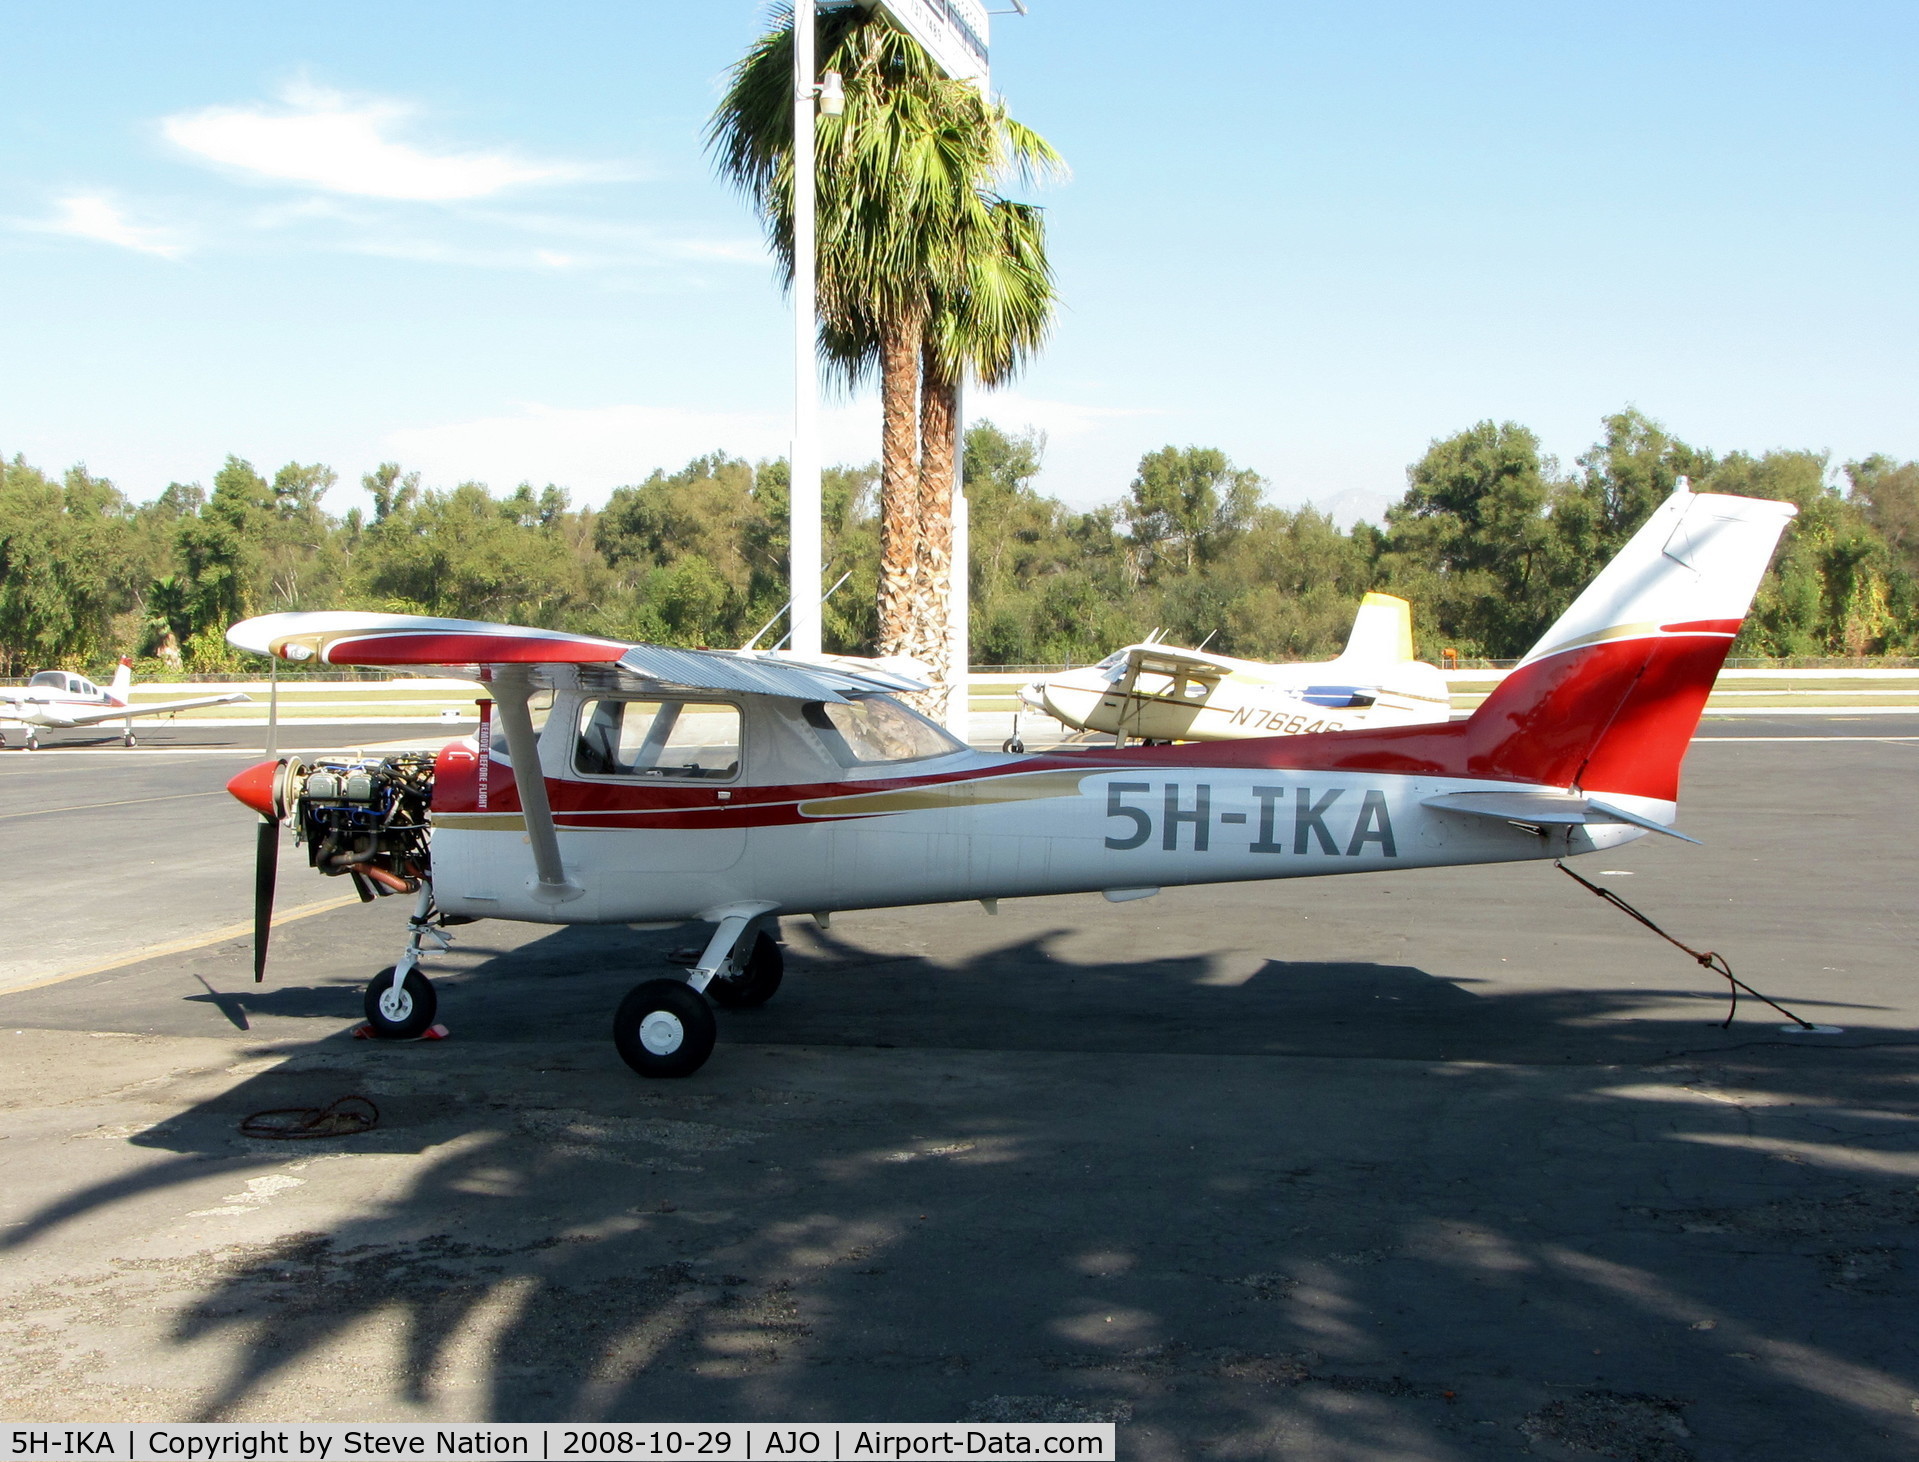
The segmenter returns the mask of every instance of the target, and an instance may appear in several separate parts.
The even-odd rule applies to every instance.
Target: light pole
[[[815,0],[797,0],[794,11],[793,127],[794,131],[793,263],[795,399],[790,469],[789,565],[791,648],[796,655],[821,654],[821,526],[818,415],[819,393],[815,347],[817,275],[815,207],[815,117],[818,92],[815,47]]]

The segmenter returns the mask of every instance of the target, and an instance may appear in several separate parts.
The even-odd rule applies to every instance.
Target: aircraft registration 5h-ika
[[[618,1006],[612,1034],[622,1058],[643,1076],[685,1076],[706,1061],[717,1037],[713,1007],[762,1004],[781,982],[778,917],[947,901],[1095,891],[1121,902],[1170,886],[1565,857],[1672,830],[1682,757],[1792,506],[1681,490],[1663,504],[1468,720],[1211,743],[1076,748],[1026,756],[973,751],[889,696],[915,685],[866,662],[676,649],[474,622],[358,613],[278,613],[234,626],[232,644],[299,662],[463,667],[489,691],[479,735],[428,756],[334,762],[265,761],[234,778],[229,790],[262,815],[255,975],[262,969],[281,819],[291,816],[314,867],[355,878],[364,897],[403,891],[416,898],[407,951],[367,987],[366,1018],[376,1036],[417,1037],[434,1021],[436,996],[417,964],[448,922],[500,917],[554,924],[711,922],[716,928],[686,978],[643,981]],[[551,696],[542,728],[533,702]]]
[[[1021,701],[1070,727],[1142,740],[1222,740],[1440,722],[1450,719],[1450,692],[1442,671],[1414,658],[1410,608],[1405,600],[1381,593],[1365,594],[1342,655],[1324,663],[1268,664],[1148,641],[1121,648],[1095,665],[1033,681],[1020,690]]]
[[[131,718],[248,701],[251,697],[238,693],[137,705],[130,704],[132,660],[123,654],[110,687],[104,691],[79,674],[51,670],[35,673],[23,689],[0,689],[0,721],[17,722],[25,727],[26,749],[38,750],[38,731],[44,728],[75,729],[117,720],[123,721],[122,743],[129,748],[136,744]],[[4,734],[0,734],[0,747],[5,745]]]

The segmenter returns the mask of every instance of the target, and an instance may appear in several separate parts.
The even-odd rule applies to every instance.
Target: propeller
[[[294,799],[304,767],[297,759],[277,759],[277,660],[270,671],[270,703],[266,750],[269,759],[244,770],[227,783],[228,793],[261,815],[257,829],[254,912],[254,970],[256,983],[262,982],[270,937],[273,901],[276,887],[281,826]]]
[[[256,983],[263,982],[271,925],[271,916],[277,877],[277,868],[282,819],[262,817],[257,828],[254,913],[254,974]]]

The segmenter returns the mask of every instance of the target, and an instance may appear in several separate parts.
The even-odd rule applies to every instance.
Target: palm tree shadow
[[[844,940],[793,940],[788,986],[763,1010],[724,1014],[721,1050],[693,1081],[642,1084],[607,1057],[599,1026],[646,942],[569,928],[448,983],[466,1030],[519,1023],[502,1037],[374,1050],[331,1038],[139,1139],[176,1157],[152,1171],[54,1201],[6,1244],[206,1175],[208,1157],[242,1168],[285,1158],[233,1142],[234,1117],[379,1072],[393,1126],[325,1149],[413,1154],[405,1185],[358,1200],[327,1228],[221,1252],[174,1313],[173,1343],[229,1342],[231,1367],[198,1407],[209,1420],[286,1406],[307,1367],[335,1363],[380,1315],[399,1319],[390,1401],[430,1409],[476,1385],[489,1418],[919,1419],[1120,1416],[1213,1444],[1300,1427],[1335,1455],[1456,1451],[1483,1419],[1551,1440],[1659,1424],[1669,1401],[1710,1436],[1763,1433],[1769,1416],[1862,1459],[1901,1455],[1885,1415],[1819,1378],[1845,1366],[1909,1387],[1919,1368],[1895,1321],[1910,1293],[1910,1182],[1871,1164],[1910,1140],[1890,1115],[1911,1103],[1897,1059],[1712,1036],[1707,1021],[1630,1019],[1646,991],[1480,995],[1409,965],[1269,961],[1231,970],[1206,953],[1076,965],[1062,953],[1064,928],[1027,934],[970,959],[875,956]],[[528,1039],[524,1016],[558,1000],[547,1034],[570,1038],[592,1014],[589,1048]],[[1734,1358],[1794,1345],[1824,1358],[1799,1374]],[[1591,1351],[1626,1357],[1604,1375]]]

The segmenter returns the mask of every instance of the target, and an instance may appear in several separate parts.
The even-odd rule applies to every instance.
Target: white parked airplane
[[[1077,730],[1112,733],[1123,741],[1210,741],[1442,722],[1450,718],[1450,692],[1440,669],[1414,659],[1410,607],[1405,600],[1379,592],[1364,595],[1343,654],[1329,661],[1273,665],[1147,641],[1123,648],[1092,666],[1033,681],[1020,690],[1023,703]]]
[[[369,983],[363,1004],[373,1035],[419,1036],[435,1019],[436,993],[418,968],[426,941],[445,942],[444,924],[485,916],[552,924],[709,922],[717,926],[687,977],[641,982],[618,1007],[612,1035],[623,1059],[644,1076],[685,1076],[704,1063],[717,1037],[713,1007],[763,1004],[781,982],[777,919],[863,908],[1095,891],[1122,902],[1171,886],[1567,857],[1674,830],[1681,764],[1702,709],[1793,506],[1785,503],[1679,491],[1661,506],[1470,718],[1456,721],[1210,743],[1068,748],[1031,756],[974,751],[888,695],[914,685],[880,670],[630,644],[536,629],[385,614],[287,613],[246,621],[228,632],[235,646],[304,663],[463,666],[487,691],[479,735],[437,754],[325,762],[265,761],[233,778],[228,790],[262,815],[256,898],[256,975],[263,965],[281,821],[290,816],[315,868],[416,899],[407,950]],[[552,706],[536,731],[530,701],[550,691]]]
[[[133,717],[165,714],[202,707],[248,701],[251,697],[238,693],[136,705],[130,703],[132,660],[123,654],[110,687],[103,690],[84,677],[70,672],[49,670],[35,673],[24,688],[0,688],[0,722],[15,722],[25,727],[25,744],[28,750],[38,749],[40,729],[75,729],[117,720],[123,721],[122,744],[131,748],[137,743],[131,722]],[[0,734],[0,747],[5,745],[4,734]]]

